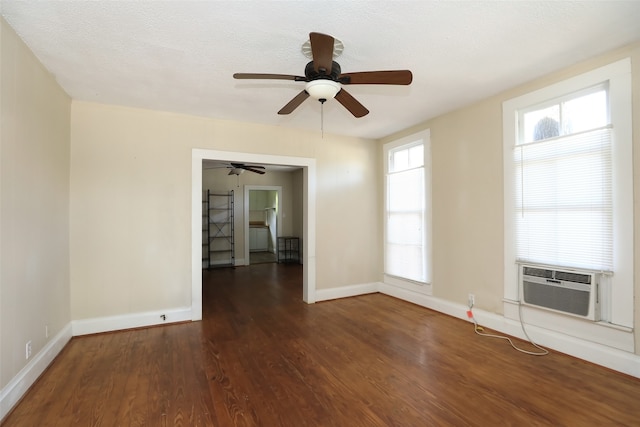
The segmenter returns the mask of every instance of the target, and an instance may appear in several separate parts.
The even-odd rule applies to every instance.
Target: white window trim
[[[395,286],[401,288],[428,295],[432,295],[432,287],[431,283],[433,262],[432,264],[432,208],[431,181],[432,177],[431,164],[431,153],[430,130],[429,129],[398,139],[383,145],[383,170],[385,179],[384,182],[383,198],[384,202],[383,217],[383,243],[384,251],[386,251],[387,218],[386,211],[387,189],[386,177],[388,172],[388,160],[390,151],[401,146],[406,146],[416,143],[422,143],[424,148],[424,173],[425,185],[424,189],[425,197],[424,226],[426,231],[425,244],[426,264],[427,268],[426,283],[421,283],[383,273],[383,282],[388,285]],[[383,266],[386,259],[386,253],[383,253]]]
[[[614,143],[617,147],[613,154],[614,182],[614,274],[611,285],[611,323],[586,325],[580,320],[554,316],[544,316],[529,309],[531,322],[562,332],[633,352],[633,335],[631,331],[634,323],[633,240],[633,196],[631,59],[627,58],[541,89],[504,102],[503,112],[504,218],[505,223],[504,244],[504,317],[518,319],[518,273],[515,259],[514,182],[509,177],[513,176],[512,148],[516,140],[518,130],[516,124],[518,110],[573,92],[608,81],[609,85],[611,115],[615,132]],[[611,342],[612,330],[626,331]]]

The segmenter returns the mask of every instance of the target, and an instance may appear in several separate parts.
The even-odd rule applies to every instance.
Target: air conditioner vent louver
[[[568,272],[560,271],[555,271],[555,279],[560,280],[573,282],[587,284],[591,284],[591,280],[592,276],[591,274],[584,274]]]
[[[523,274],[525,275],[537,277],[549,278],[553,278],[553,270],[549,270],[545,269],[530,267],[523,266]]]

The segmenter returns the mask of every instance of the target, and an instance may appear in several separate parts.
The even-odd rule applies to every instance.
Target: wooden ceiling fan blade
[[[343,84],[378,84],[401,85],[409,85],[412,81],[412,72],[408,70],[391,70],[389,71],[372,71],[364,72],[346,73],[339,75],[338,80]]]
[[[351,95],[343,88],[338,93],[334,98],[339,102],[357,118],[363,117],[369,113],[369,110],[365,107]]]
[[[332,70],[333,60],[334,38],[331,36],[320,33],[311,32],[309,36],[315,72],[319,72],[324,69],[326,75],[330,75]]]
[[[251,167],[259,169],[265,169],[265,167],[260,165],[248,165],[244,163],[232,162],[229,164],[233,167],[238,168]]]
[[[235,73],[232,78],[239,79],[267,79],[284,80],[303,81],[307,81],[306,77],[292,75],[282,74],[255,73]]]
[[[246,166],[246,165],[241,168],[255,173],[261,174],[265,174],[265,171],[263,170],[257,169],[259,168],[264,169],[264,167],[254,166]]]
[[[289,114],[292,112],[310,96],[305,90],[303,90],[281,109],[277,114],[284,115]]]

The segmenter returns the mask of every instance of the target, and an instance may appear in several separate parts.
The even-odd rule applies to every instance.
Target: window
[[[428,231],[429,213],[427,201],[430,191],[430,173],[428,168],[429,148],[424,133],[385,145],[386,171],[385,248],[385,274],[390,276],[424,284],[428,281],[429,275]]]
[[[613,257],[612,138],[612,130],[608,118],[608,91],[606,87],[599,86],[584,93],[571,94],[551,102],[518,111],[518,139],[513,149],[515,192],[516,257],[518,262],[535,263],[563,267],[571,267],[603,271],[613,271]]]
[[[504,290],[505,316],[517,318],[517,310],[512,310],[510,303],[519,301],[517,263],[534,263],[560,267],[608,272],[600,288],[604,321],[629,328],[633,327],[633,195],[631,95],[631,64],[628,58],[507,101],[503,103],[504,157],[504,209],[505,227]],[[568,319],[563,325],[545,325],[566,331],[570,328]],[[576,328],[572,330],[577,337],[581,332]]]

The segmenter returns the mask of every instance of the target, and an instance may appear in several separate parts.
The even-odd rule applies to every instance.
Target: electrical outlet
[[[25,352],[26,359],[28,359],[31,357],[32,351],[32,346],[31,341],[29,341],[26,343]]]
[[[49,336],[49,326],[47,325],[45,325],[45,338],[48,338]]]
[[[468,294],[468,304],[469,308],[472,308],[475,304],[475,298],[474,294],[470,294],[472,293]]]

